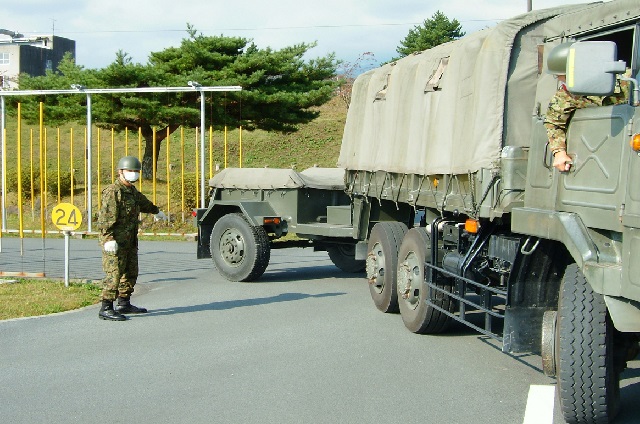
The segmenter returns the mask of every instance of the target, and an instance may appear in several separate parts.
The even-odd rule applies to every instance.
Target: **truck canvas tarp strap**
[[[525,14],[501,22],[497,26],[468,35],[462,38],[404,58],[361,75],[354,84],[351,105],[348,112],[338,166],[350,170],[379,171],[424,175],[443,174],[463,174],[496,167],[503,145],[525,146],[529,141],[538,72],[538,45],[543,42],[543,22],[561,13],[586,8],[590,5],[575,5],[547,9]],[[516,105],[531,105],[525,114]]]

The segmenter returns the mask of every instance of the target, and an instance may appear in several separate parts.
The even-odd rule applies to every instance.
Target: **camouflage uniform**
[[[97,225],[100,232],[100,241],[102,246],[106,241],[116,240],[118,247],[117,252],[113,253],[103,251],[102,258],[103,268],[106,274],[102,295],[102,299],[112,301],[118,296],[125,298],[131,297],[138,274],[138,242],[137,238],[139,221],[138,217],[141,212],[157,214],[160,209],[149,200],[132,185],[128,187],[118,178],[115,182],[104,189],[102,193],[102,204]]]
[[[574,95],[568,92],[565,84],[561,82],[561,86],[550,101],[544,121],[544,125],[546,129],[549,142],[549,149],[554,154],[560,151],[566,151],[566,133],[570,118],[575,110],[588,107],[597,106],[607,106],[625,103],[629,97],[629,84],[625,81],[617,84],[613,95],[605,97],[593,96],[584,96]]]

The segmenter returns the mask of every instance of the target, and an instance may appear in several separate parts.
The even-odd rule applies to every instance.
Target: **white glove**
[[[159,211],[158,213],[154,215],[154,221],[161,221],[159,220],[167,221],[169,220],[168,216],[162,211]]]
[[[117,242],[115,240],[111,240],[104,243],[103,248],[105,252],[114,253],[116,253],[118,248]]]

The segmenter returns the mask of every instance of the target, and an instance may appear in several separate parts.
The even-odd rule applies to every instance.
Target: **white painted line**
[[[547,385],[531,385],[529,391],[523,424],[553,424],[553,417],[555,394],[555,386]]]

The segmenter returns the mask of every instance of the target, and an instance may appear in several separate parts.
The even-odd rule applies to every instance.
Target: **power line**
[[[294,26],[268,27],[244,27],[218,28],[198,30],[199,32],[242,31],[265,31],[288,30],[313,29],[329,29],[352,28],[395,26],[421,25],[424,21],[420,22],[392,23],[360,24],[326,25]],[[79,31],[63,31],[58,29],[58,34],[106,34],[129,33],[152,33],[175,32],[186,32],[188,29],[172,29],[167,29],[120,30],[101,30]],[[505,19],[471,19],[467,20],[460,20],[459,23],[472,22],[497,22]],[[29,34],[41,34],[43,31],[31,31],[22,33]]]

